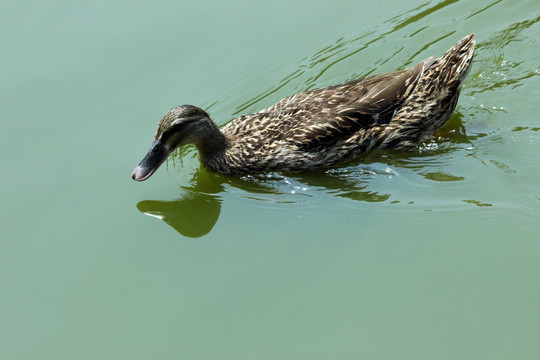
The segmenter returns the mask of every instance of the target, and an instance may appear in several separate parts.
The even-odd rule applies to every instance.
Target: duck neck
[[[208,122],[207,126],[204,132],[204,136],[195,144],[199,152],[199,156],[204,165],[210,168],[213,168],[212,164],[216,162],[220,163],[224,162],[225,151],[228,147],[228,140],[225,136],[213,122]]]

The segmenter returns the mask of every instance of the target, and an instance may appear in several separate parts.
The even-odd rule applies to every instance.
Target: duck
[[[306,91],[289,96],[270,107],[252,114],[243,115],[231,121],[220,129],[204,109],[191,105],[184,105],[173,108],[165,113],[160,120],[149,151],[132,173],[132,178],[137,181],[147,181],[174,150],[185,145],[192,144],[196,146],[202,165],[212,172],[228,176],[240,176],[268,172],[315,172],[330,169],[375,149],[411,150],[445,124],[455,109],[463,82],[471,68],[475,45],[474,34],[469,34],[439,57],[430,57],[411,67],[398,71],[365,77],[340,84]]]

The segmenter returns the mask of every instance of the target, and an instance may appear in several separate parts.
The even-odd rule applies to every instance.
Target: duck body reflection
[[[363,157],[361,162],[354,160],[334,169],[305,174],[279,172],[231,177],[213,173],[196,164],[195,151],[192,147],[183,147],[179,153],[172,155],[173,163],[185,161],[191,165],[183,164],[185,169],[175,175],[181,176],[186,184],[180,187],[180,193],[170,200],[141,200],[137,205],[138,210],[147,215],[161,220],[183,236],[191,238],[201,238],[210,233],[219,220],[225,198],[240,198],[242,206],[252,206],[256,212],[265,211],[269,208],[287,206],[290,212],[298,212],[297,216],[303,216],[308,213],[310,207],[329,207],[333,202],[329,198],[341,198],[346,203],[380,203],[401,204],[405,206],[410,201],[395,193],[400,186],[409,185],[410,177],[421,176],[420,183],[427,181],[461,181],[465,178],[441,170],[455,156],[454,152],[471,145],[459,113],[449,123],[444,132],[437,132],[436,137],[420,146],[417,150],[408,152],[388,151],[376,151]],[[388,187],[390,183],[395,184],[394,192]]]

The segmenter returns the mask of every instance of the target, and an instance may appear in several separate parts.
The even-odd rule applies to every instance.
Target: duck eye
[[[152,148],[152,153],[155,153],[159,150],[157,145]]]

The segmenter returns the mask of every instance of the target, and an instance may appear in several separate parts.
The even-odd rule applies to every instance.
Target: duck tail
[[[392,120],[390,124],[379,136],[378,142],[382,148],[412,149],[420,141],[442,127],[450,117],[457,104],[461,86],[471,68],[475,48],[474,34],[469,34],[438,58],[432,57],[423,61],[424,71],[413,95],[403,105]]]
[[[454,86],[460,86],[470,71],[474,54],[474,49],[476,43],[474,39],[475,35],[476,34],[472,33],[463,38],[455,45],[447,51],[439,58],[435,60],[431,67],[436,68],[445,69],[444,74],[445,79],[441,82],[451,86],[452,83],[457,82]]]

